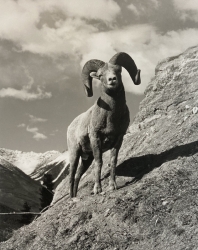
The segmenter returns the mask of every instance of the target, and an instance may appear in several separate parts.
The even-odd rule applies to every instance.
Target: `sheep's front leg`
[[[111,149],[110,160],[110,166],[111,168],[110,173],[109,188],[110,190],[114,190],[118,188],[117,187],[115,173],[117,163],[117,159],[120,148],[122,144],[123,138],[123,136],[120,136],[117,141],[113,148]]]
[[[101,177],[102,159],[101,141],[100,138],[96,134],[89,136],[91,137],[90,139],[91,145],[93,152],[93,154],[95,162],[95,180],[94,191],[93,189],[94,194],[97,194],[102,192],[101,183]]]

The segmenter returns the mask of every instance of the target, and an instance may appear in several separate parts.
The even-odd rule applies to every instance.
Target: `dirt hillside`
[[[198,47],[188,49],[182,54],[165,60],[158,64],[156,68],[155,76],[149,84],[145,92],[145,97],[140,105],[140,109],[126,135],[120,152],[118,166],[116,170],[119,189],[113,192],[108,192],[108,185],[109,169],[107,165],[108,153],[104,157],[104,165],[102,177],[103,194],[95,196],[90,195],[93,185],[93,165],[87,172],[81,182],[77,200],[71,200],[68,196],[68,176],[57,187],[52,207],[31,224],[15,232],[12,238],[0,245],[0,249],[27,250],[45,250],[63,249],[100,250],[105,249],[150,250],[154,249],[179,250],[197,250],[198,242],[198,133]]]

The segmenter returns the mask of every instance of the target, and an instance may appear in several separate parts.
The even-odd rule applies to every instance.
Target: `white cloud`
[[[34,139],[38,141],[41,140],[47,139],[47,136],[43,135],[45,134],[39,133],[38,132],[34,134],[33,137]]]
[[[34,115],[29,115],[30,121],[31,122],[35,123],[40,122],[45,122],[48,120],[46,119],[45,119],[33,116]]]
[[[131,3],[131,4],[127,6],[128,8],[129,9],[135,14],[139,16],[140,12],[135,5]]]
[[[29,81],[28,81],[26,85],[25,85],[20,89],[10,88],[12,87],[4,88],[0,89],[0,97],[4,98],[7,97],[11,97],[17,99],[19,99],[25,101],[30,101],[48,98],[51,98],[52,94],[50,92],[46,92],[45,93],[43,85],[42,87],[38,85],[37,87],[36,85],[35,91],[32,90],[33,88],[34,81],[33,77],[29,74],[29,72],[25,66],[23,66],[24,72]]]
[[[63,54],[61,53],[70,54],[76,54],[80,51],[82,46],[86,41],[90,35],[92,33],[97,31],[97,29],[90,25],[86,24],[86,22],[82,20],[75,18],[77,19],[68,18],[67,20],[59,22],[59,27],[55,29],[50,28],[45,26],[40,30],[39,35],[37,41],[32,40],[28,39],[22,45],[22,49],[35,53],[46,54],[52,55],[55,54]]]
[[[30,101],[47,98],[51,98],[52,94],[49,92],[44,92],[43,89],[42,90],[40,86],[37,86],[37,88],[36,92],[30,92],[30,91],[25,85],[22,89],[18,90],[19,89],[9,88],[2,88],[0,91],[0,97],[4,98],[6,97],[10,97],[18,99],[25,101]]]
[[[185,20],[186,19],[190,19],[195,21],[198,22],[198,1],[196,0],[187,0],[189,1],[181,0],[173,0],[173,2],[175,6],[176,9],[180,11],[180,15],[179,16],[180,18]]]
[[[21,21],[23,17],[30,21],[28,23],[38,21],[40,14],[44,12],[49,12],[51,13],[60,11],[67,17],[77,17],[89,19],[96,19],[110,22],[114,20],[116,16],[120,13],[120,8],[118,4],[113,0],[101,0],[96,2],[92,0],[74,0],[70,1],[60,0],[59,1],[53,0],[41,0],[43,1],[37,0],[34,1],[30,0],[20,0],[16,1],[9,0],[0,2],[3,16],[6,20],[10,19],[14,13],[13,20],[15,20],[16,15]],[[7,19],[6,14],[8,14]]]
[[[157,9],[159,5],[159,4],[158,0],[145,0],[147,1],[136,2],[136,4],[131,3],[126,7],[133,12],[136,16],[145,15],[143,16],[148,15],[148,13],[151,11],[153,11],[153,9]]]
[[[116,2],[112,0],[102,0],[98,1],[88,0],[75,0],[69,1],[61,0],[57,1],[53,0],[34,1],[30,0],[22,0],[14,1],[8,0],[0,3],[0,38],[8,39],[13,41],[20,45],[22,50],[26,50],[35,53],[50,55],[68,54],[79,57],[82,57],[81,66],[89,59],[96,58],[107,61],[118,51],[123,51],[129,53],[134,59],[137,65],[142,71],[142,84],[139,86],[132,85],[127,73],[123,71],[123,78],[127,90],[138,94],[142,94],[151,77],[154,75],[154,69],[158,61],[166,57],[180,53],[190,46],[196,45],[197,37],[197,29],[189,29],[169,32],[164,34],[158,33],[154,26],[148,25],[133,25],[119,29],[119,28],[105,32],[99,32],[98,28],[89,21],[93,19],[107,23],[113,24],[117,15],[120,13],[120,8]],[[25,101],[47,98],[52,96],[50,92],[46,92],[38,86],[33,91],[33,83],[34,79],[26,72],[29,82],[27,86],[22,87],[22,89],[8,88],[4,88],[0,90],[0,97],[14,97]],[[181,0],[173,0],[178,10],[186,11],[197,10],[198,8],[194,0],[187,1]],[[142,11],[147,11],[146,5],[153,6],[156,10],[159,0],[151,0],[149,1],[144,1],[144,4],[128,5],[131,10],[137,14]],[[54,19],[52,24],[41,19],[44,12],[48,18]]]
[[[49,135],[54,136],[60,131],[58,129],[54,130],[53,130],[51,134]]]
[[[189,1],[181,0],[173,0],[174,3],[177,8],[177,9],[184,10],[198,10],[198,1],[194,0],[187,0]]]
[[[154,4],[154,6],[156,9],[159,5],[159,0],[149,0],[153,3],[151,4]]]
[[[88,19],[97,19],[110,22],[114,20],[116,16],[117,15],[118,15],[120,11],[120,7],[119,6],[115,1],[111,0],[102,0],[95,2],[97,1],[89,0],[76,0],[68,1],[63,0],[59,1],[51,1],[55,8],[59,8],[61,10],[66,14],[73,17],[77,17],[75,16],[82,17]],[[46,6],[48,3],[48,1],[46,1]]]
[[[38,141],[41,140],[48,139],[46,138],[48,137],[43,134],[39,132],[38,133],[39,129],[37,127],[33,127],[31,128],[27,126],[26,130],[31,133],[33,134],[33,138]]]
[[[196,45],[197,39],[198,29],[189,29],[185,30],[173,31],[163,34],[158,33],[154,27],[150,25],[138,25],[134,26],[129,26],[124,29],[119,29],[112,31],[100,33],[95,34],[91,36],[87,43],[86,47],[84,47],[83,56],[81,66],[87,61],[94,58],[99,59],[104,61],[108,61],[113,55],[119,51],[127,52],[133,58],[136,63],[138,68],[142,69],[142,84],[138,86],[133,85],[128,75],[124,69],[123,74],[123,80],[126,90],[137,94],[141,94],[144,92],[145,88],[150,80],[154,75],[154,70],[158,62],[167,57],[179,54],[189,47]]]
[[[33,127],[31,128],[27,127],[26,130],[31,133],[35,133],[38,132],[38,128],[37,127]]]
[[[79,29],[79,33],[77,33],[75,27],[71,29],[72,24],[71,20],[61,21],[62,22],[71,22],[69,26],[60,24],[60,30],[54,30],[54,44],[48,48],[42,44],[37,47],[33,42],[30,51],[33,50],[42,52],[44,47],[46,53],[50,51],[62,52],[66,46],[65,51],[68,51],[82,55],[81,66],[88,60],[95,58],[107,61],[118,51],[123,51],[129,53],[133,58],[138,66],[142,71],[142,84],[139,86],[134,86],[131,81],[127,73],[123,70],[123,81],[127,91],[133,92],[137,94],[142,94],[149,81],[154,74],[154,70],[158,62],[167,57],[178,54],[182,52],[189,47],[197,44],[197,29],[191,29],[172,31],[164,34],[158,33],[154,26],[143,24],[145,25],[133,25],[120,29],[116,29],[105,32],[94,32],[88,29],[92,26],[87,26],[87,35],[89,32],[89,40],[85,35],[85,31],[82,35],[80,27]],[[45,98],[49,98],[53,95],[49,92],[45,92],[44,89],[38,86],[33,90],[34,80],[24,66],[25,73],[28,79],[28,84],[19,90],[12,88],[5,88],[0,90],[0,97],[4,97],[8,96],[17,98],[23,100],[33,100]],[[80,20],[75,19],[75,22],[79,22],[79,28],[81,24]],[[57,38],[61,46],[57,46]],[[60,33],[56,38],[56,32]],[[82,30],[86,28],[82,26]],[[48,26],[46,29],[50,29]],[[70,35],[66,37],[69,33]],[[26,46],[31,46],[30,44]]]
[[[88,35],[98,30],[90,24],[88,24],[86,20],[91,19],[95,19],[109,23],[113,22],[115,18],[120,12],[120,8],[117,3],[112,0],[101,0],[99,1],[87,0],[82,1],[78,0],[67,1],[63,0],[55,1],[57,0],[45,0],[41,1],[37,0],[33,1],[29,0],[20,0],[16,1],[8,0],[4,2],[0,1],[0,38],[7,39],[16,42],[21,46],[22,50],[27,50],[36,53],[46,54],[61,53],[71,53],[78,52],[82,43],[86,42]],[[41,13],[48,13],[49,17],[56,13],[60,17],[54,21],[54,27],[51,27],[47,22],[43,22],[39,28],[38,25],[41,21]]]
[[[23,123],[21,124],[20,124],[16,127],[21,128],[22,128],[26,126],[27,125]]]

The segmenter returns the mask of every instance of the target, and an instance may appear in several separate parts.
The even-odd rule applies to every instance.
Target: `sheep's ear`
[[[97,72],[91,72],[90,75],[92,78],[99,79],[99,78],[96,73]]]

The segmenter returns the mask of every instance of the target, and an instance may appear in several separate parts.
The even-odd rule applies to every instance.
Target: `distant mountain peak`
[[[0,158],[4,159],[11,163],[19,168],[27,174],[29,174],[33,172],[34,170],[39,164],[43,164],[55,158],[59,155],[60,155],[60,152],[54,150],[45,152],[46,153],[36,153],[32,151],[30,152],[24,152],[16,150],[12,150],[3,148],[0,148]]]

